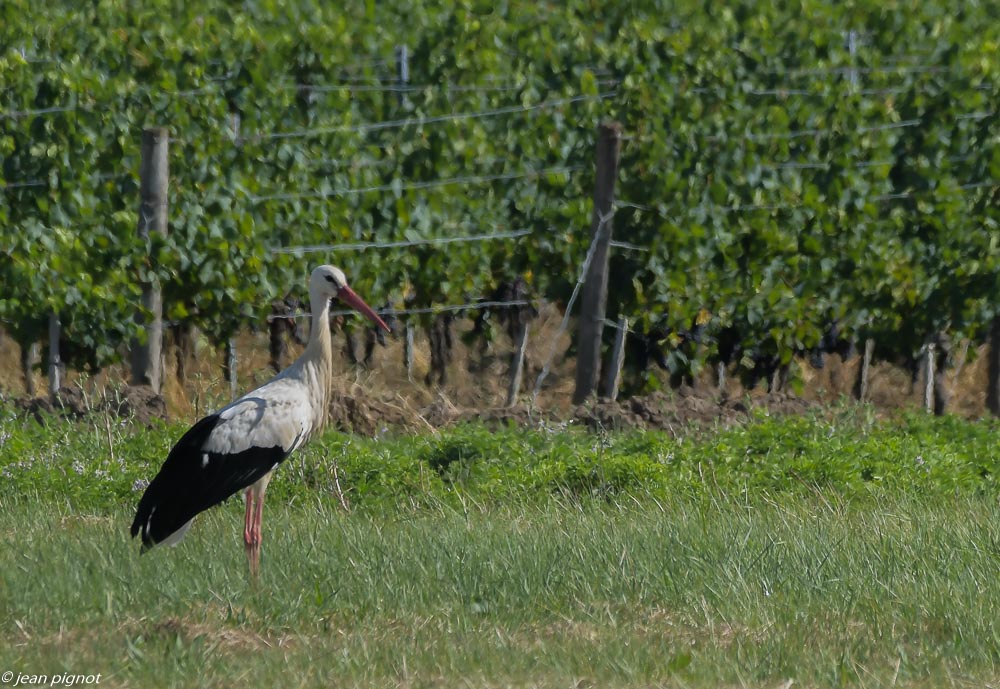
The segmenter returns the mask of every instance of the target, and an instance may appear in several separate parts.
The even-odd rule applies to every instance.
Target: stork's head
[[[328,265],[318,266],[312,273],[310,280],[310,296],[314,301],[336,299],[370,319],[374,323],[385,331],[390,332],[389,328],[373,309],[369,306],[348,286],[345,274],[338,268]]]

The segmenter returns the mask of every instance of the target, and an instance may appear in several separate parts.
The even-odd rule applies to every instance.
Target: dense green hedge
[[[169,320],[191,320],[220,341],[246,322],[260,322],[271,299],[301,285],[309,266],[324,260],[346,265],[357,289],[373,303],[453,304],[486,294],[501,281],[524,276],[538,296],[565,300],[588,247],[594,130],[604,117],[624,122],[616,237],[649,250],[616,252],[609,308],[665,340],[674,368],[692,367],[679,340],[700,313],[709,313],[715,336],[727,329],[744,350],[788,361],[793,352],[815,346],[833,318],[846,334],[873,335],[882,354],[911,354],[935,331],[978,337],[995,313],[998,288],[997,195],[1000,31],[987,2],[946,11],[924,3],[729,3],[722,8],[693,2],[587,3],[370,3],[343,8],[324,2],[175,3],[40,3],[12,0],[0,7],[0,240],[0,320],[22,342],[38,340],[48,312],[59,311],[72,342],[71,363],[104,364],[130,334],[139,281],[154,272],[165,286]],[[145,245],[135,238],[140,130],[155,123],[172,129],[170,237]],[[273,247],[441,237],[531,229],[522,240],[299,256],[271,252]],[[411,89],[395,91],[394,47],[408,45]],[[420,187],[416,183],[471,176],[478,182]],[[481,179],[555,168],[569,171],[502,179]],[[482,116],[425,121],[459,113]],[[365,128],[398,119],[407,125]]]

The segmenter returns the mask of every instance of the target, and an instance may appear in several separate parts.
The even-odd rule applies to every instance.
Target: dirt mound
[[[147,426],[154,420],[166,421],[168,417],[165,399],[147,386],[129,386],[116,399],[107,399],[108,409],[118,416],[125,418],[132,418],[137,422]]]
[[[391,431],[397,433],[427,432],[463,422],[480,421],[492,428],[511,425],[520,426],[536,425],[540,417],[537,411],[533,413],[525,407],[477,410],[460,408],[442,396],[416,409],[403,399],[388,400],[336,392],[331,397],[329,426],[341,431],[369,436]]]
[[[675,391],[658,392],[614,402],[602,401],[580,406],[563,415],[553,410],[542,410],[525,405],[480,409],[461,409],[443,396],[418,409],[388,401],[335,393],[331,403],[330,425],[338,430],[372,436],[386,432],[406,433],[431,431],[464,422],[479,422],[493,429],[511,426],[525,428],[556,425],[579,424],[594,430],[619,430],[638,429],[661,430],[678,433],[691,426],[732,425],[749,421],[755,409],[764,410],[773,415],[800,415],[820,407],[820,403],[785,394],[772,394],[736,399],[721,397],[716,392],[685,387]]]
[[[54,415],[80,419],[93,415],[107,413],[120,418],[133,420],[148,427],[154,420],[167,420],[167,411],[164,399],[147,386],[129,386],[119,391],[106,391],[96,397],[89,396],[82,388],[62,387],[54,397],[30,398],[20,398],[13,401],[15,409],[22,415],[32,417],[43,424],[46,416]]]
[[[410,432],[428,429],[426,424],[421,422],[418,414],[403,408],[390,401],[354,396],[339,392],[333,392],[329,409],[328,427],[345,432],[369,436],[374,436],[391,429],[397,432]]]
[[[553,412],[530,407],[526,405],[518,405],[513,407],[506,407],[478,410],[468,410],[459,416],[455,421],[477,421],[492,429],[504,427],[536,427],[562,421]]]
[[[733,399],[720,397],[716,394],[683,387],[676,391],[668,392],[655,392],[649,395],[633,397],[619,402],[600,401],[594,404],[577,407],[574,412],[574,420],[595,430],[652,429],[676,432],[690,425],[730,425],[748,420],[754,408],[765,409],[771,414],[782,415],[799,415],[807,412],[818,404],[791,395],[775,394],[755,398]]]

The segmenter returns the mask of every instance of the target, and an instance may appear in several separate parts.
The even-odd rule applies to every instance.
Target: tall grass
[[[102,673],[102,686],[451,687],[983,686],[1000,681],[1000,510],[992,477],[992,425],[912,417],[885,426],[865,417],[774,420],[671,438],[660,434],[596,435],[565,430],[497,433],[469,427],[431,437],[366,440],[331,434],[279,470],[265,510],[263,574],[255,586],[248,581],[241,543],[241,506],[236,499],[201,516],[181,546],[141,555],[126,533],[137,495],[132,482],[154,471],[176,430],[102,429],[55,421],[38,427],[8,417],[0,431],[0,468],[9,471],[0,491],[0,669],[27,674]],[[345,512],[333,494],[333,459],[353,509]]]
[[[799,686],[938,686],[996,681],[1000,653],[1000,513],[994,498],[902,496],[847,500],[828,493],[774,500],[763,494],[750,502],[705,497],[652,501],[551,500],[544,505],[457,509],[445,505],[392,515],[377,511],[336,512],[327,501],[290,509],[274,504],[265,516],[266,537],[261,581],[248,584],[239,533],[238,504],[209,513],[178,548],[140,556],[125,534],[129,513],[86,516],[52,503],[17,501],[0,510],[0,611],[0,667],[25,672],[102,672],[114,686],[231,686],[241,679],[264,686],[572,686],[576,680],[592,686],[774,686],[792,679]]]

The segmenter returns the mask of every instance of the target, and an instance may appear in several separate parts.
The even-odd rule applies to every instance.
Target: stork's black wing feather
[[[222,420],[217,413],[203,419],[189,429],[171,450],[160,471],[147,488],[139,503],[130,531],[133,538],[141,533],[144,551],[169,537],[199,513],[221,502],[254,483],[269,472],[289,454],[281,447],[251,447],[239,453],[208,452],[204,448],[212,432]]]

